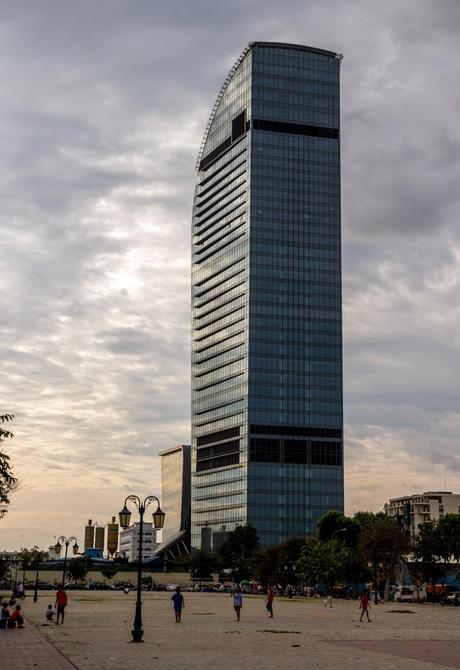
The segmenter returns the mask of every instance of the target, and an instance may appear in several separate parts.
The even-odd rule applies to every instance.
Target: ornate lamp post
[[[76,537],[72,536],[69,539],[64,536],[60,536],[55,546],[55,550],[57,554],[61,555],[62,546],[64,543],[65,548],[64,565],[63,570],[62,581],[62,585],[64,588],[66,570],[67,564],[67,559],[69,544],[74,543],[73,548],[73,554],[77,556],[79,548]]]
[[[143,631],[142,626],[142,613],[141,590],[142,568],[143,523],[144,513],[151,502],[155,501],[159,504],[156,510],[153,514],[153,521],[155,529],[160,529],[164,527],[165,513],[161,510],[159,499],[154,495],[148,496],[142,503],[138,496],[131,495],[126,498],[123,509],[119,514],[120,526],[124,529],[128,528],[130,523],[131,513],[127,507],[127,502],[132,501],[138,509],[140,518],[139,531],[139,545],[138,560],[137,583],[137,595],[134,624],[132,632],[133,642],[142,642]]]

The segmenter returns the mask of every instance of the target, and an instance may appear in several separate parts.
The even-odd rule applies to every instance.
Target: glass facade
[[[255,42],[245,50],[227,78],[212,111],[199,156],[193,216],[192,287],[193,313],[192,391],[192,547],[212,546],[212,537],[249,521],[257,528],[263,547],[276,544],[290,537],[315,533],[317,519],[329,509],[343,510],[341,262],[339,96],[340,57],[335,53],[295,45]]]
[[[191,466],[190,445],[177,445],[179,446],[164,451],[159,454],[161,458],[161,506],[166,515],[162,535],[162,544],[167,542],[181,531],[189,528],[190,522],[190,470]]]

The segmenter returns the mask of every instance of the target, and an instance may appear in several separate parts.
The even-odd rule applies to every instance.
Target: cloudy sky
[[[0,528],[0,550],[50,543],[57,534],[81,534],[87,517],[104,523],[119,510],[128,492],[159,493],[158,451],[189,439],[189,320],[190,225],[195,159],[211,105],[232,63],[250,39],[297,42],[345,53],[342,68],[342,105],[346,471],[346,512],[380,508],[390,496],[439,488],[460,491],[460,304],[460,126],[458,122],[460,103],[460,3],[456,0],[286,0],[193,0],[102,0],[77,2],[19,0],[0,3],[0,172],[1,269],[0,412],[13,412],[15,438],[7,445],[22,486]]]

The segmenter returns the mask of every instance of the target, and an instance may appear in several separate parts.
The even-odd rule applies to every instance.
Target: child
[[[369,594],[367,590],[365,590],[362,594],[361,596],[359,608],[360,609],[362,610],[360,618],[360,623],[362,621],[364,614],[366,614],[368,622],[371,622],[369,615],[370,604],[369,603]]]
[[[181,616],[182,608],[185,607],[183,594],[182,596],[180,586],[176,587],[176,592],[171,598],[173,604],[175,615],[175,622],[180,624],[181,620]]]
[[[13,628],[17,625],[18,628],[24,628],[24,619],[22,615],[21,609],[21,605],[17,605],[16,604],[15,609],[11,615],[10,620],[8,623],[8,627]]]
[[[45,614],[47,621],[53,621],[55,614],[55,610],[52,605],[53,604],[49,604]]]
[[[0,628],[6,628],[10,618],[10,613],[9,611],[7,602],[3,602],[2,604],[2,608],[0,614]]]
[[[236,591],[233,596],[233,603],[237,618],[237,621],[240,621],[240,614],[242,606],[242,595],[239,587],[238,589],[237,587]]]
[[[269,586],[268,589],[266,598],[265,603],[266,601],[266,608],[269,613],[269,617],[273,619],[273,606],[274,594],[274,590],[272,586]]]

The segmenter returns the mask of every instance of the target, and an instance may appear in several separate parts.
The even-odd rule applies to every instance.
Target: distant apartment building
[[[413,538],[418,534],[420,526],[427,522],[440,519],[447,513],[460,513],[460,494],[455,494],[451,492],[441,491],[437,492],[428,492],[392,499],[384,505],[384,510],[386,515],[396,520],[407,536]]]
[[[120,548],[116,556],[125,558],[130,562],[134,562],[138,560],[139,548],[140,526],[138,521],[128,528],[120,532]],[[143,535],[142,560],[145,561],[150,559],[154,556],[155,552],[159,545],[157,542],[156,535],[157,532],[152,523],[144,522]]]
[[[162,508],[166,515],[162,536],[163,544],[167,544],[180,534],[188,530],[190,526],[191,484],[191,446],[182,444],[160,452],[161,462],[161,481],[162,495],[161,500]]]

